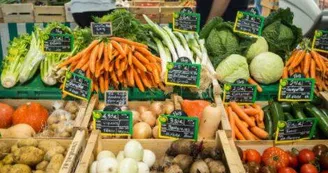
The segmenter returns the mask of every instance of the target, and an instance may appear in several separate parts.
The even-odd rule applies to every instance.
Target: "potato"
[[[210,173],[210,172],[209,168],[205,162],[206,161],[201,160],[197,160],[197,161],[193,163],[190,169],[190,173]]]
[[[50,162],[43,160],[45,161],[43,161],[36,165],[36,170],[40,170],[45,171],[49,163]]]
[[[53,141],[43,140],[39,142],[38,148],[39,148],[45,152],[47,152],[48,150],[52,150],[51,149],[56,147],[57,146],[61,146],[57,141]]]
[[[3,160],[2,159],[3,164],[7,165],[8,163],[8,165],[13,164],[14,160],[13,154],[11,153],[7,155],[6,155]]]
[[[12,146],[11,149],[11,153],[16,152],[14,151],[18,150],[18,145],[16,144]]]
[[[225,173],[226,171],[226,169],[224,165],[221,161],[217,160],[214,160],[210,158],[206,158],[208,159],[205,159],[205,161],[209,168],[211,173]]]
[[[10,171],[12,166],[10,165],[4,165],[4,166],[0,168],[0,172],[3,173],[12,173]]]
[[[186,140],[180,139],[182,140],[179,140],[173,141],[170,147],[165,153],[171,156],[177,156],[179,154],[184,154],[189,155],[195,150],[197,146],[195,142],[194,141]]]
[[[56,154],[64,154],[65,150],[65,148],[61,146],[56,146],[56,147],[50,150],[48,150],[44,157],[44,160],[49,161],[50,161],[52,157]]]
[[[50,126],[50,130],[54,131],[58,131],[57,130],[59,126],[59,123],[55,123],[51,125]]]
[[[191,156],[182,154],[180,154],[176,156],[173,160],[173,164],[177,164],[182,170],[185,173],[189,173],[189,171],[190,167],[193,162],[193,158]]]
[[[53,115],[54,116],[50,116],[47,120],[47,124],[50,125],[58,123],[59,121],[58,117]]]
[[[41,162],[42,161],[45,154],[45,152],[38,148],[31,146],[25,146],[27,147],[22,147],[18,149],[18,150],[14,152],[14,159],[16,163],[25,164],[30,166],[34,166]]]
[[[30,167],[24,164],[16,164],[13,166],[12,167],[10,171],[12,173],[32,173],[32,171]]]
[[[9,146],[5,143],[4,142],[0,142],[0,152],[1,156],[0,154],[0,160],[1,160],[6,156],[1,154],[10,153],[10,146]]]
[[[32,138],[26,138],[28,139],[23,139],[18,141],[17,144],[18,147],[21,148],[19,147],[32,146],[37,147],[38,145],[38,141],[36,139]]]
[[[35,170],[37,171],[33,171],[33,173],[45,173],[45,171],[41,170]]]
[[[64,160],[64,156],[61,154],[57,154],[53,156],[46,169],[46,172],[49,173],[58,173]]]
[[[183,172],[179,166],[175,164],[174,164],[172,165],[171,165],[167,167],[164,168],[164,173],[183,173]]]
[[[79,108],[77,103],[74,101],[68,101],[65,106],[64,109],[65,110],[71,113],[75,113],[78,112]]]

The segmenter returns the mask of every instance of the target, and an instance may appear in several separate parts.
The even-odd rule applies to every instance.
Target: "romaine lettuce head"
[[[281,58],[281,57],[276,54],[269,52],[264,52],[255,57],[252,61],[250,65],[250,72],[252,77],[258,82],[264,84],[269,84],[274,83],[280,79],[283,73],[284,64]]]
[[[229,56],[220,63],[216,69],[217,76],[220,81],[224,83],[233,83],[237,80],[239,79],[243,79],[248,80],[250,76],[249,73],[248,64],[245,57],[242,56],[237,54],[233,54]]]

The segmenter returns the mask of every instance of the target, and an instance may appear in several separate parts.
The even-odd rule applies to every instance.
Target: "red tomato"
[[[287,151],[287,152],[289,156],[288,159],[289,157],[289,166],[293,168],[297,168],[298,164],[298,160],[296,155],[289,151]]]
[[[302,164],[306,164],[311,162],[315,160],[315,156],[313,152],[311,150],[307,149],[303,149],[299,152],[298,159],[301,165]]]
[[[281,149],[277,147],[269,147],[271,148],[267,148],[263,153],[262,158],[263,163],[267,166],[271,166],[276,168],[277,169],[281,168],[286,167],[289,165],[289,157],[288,153]]]
[[[252,161],[257,163],[260,164],[261,162],[261,156],[259,152],[253,149],[247,149],[245,152],[245,162],[252,162]]]
[[[302,165],[302,166],[300,170],[300,173],[318,173],[318,170],[317,169],[314,165],[310,164],[306,164]]]
[[[283,167],[285,168],[280,168],[278,171],[278,173],[297,173],[293,168],[289,167]]]

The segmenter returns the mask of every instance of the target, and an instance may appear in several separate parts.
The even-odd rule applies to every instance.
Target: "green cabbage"
[[[283,73],[284,64],[281,58],[281,57],[276,54],[269,52],[264,52],[255,57],[252,61],[250,65],[250,72],[252,77],[258,82],[264,84],[269,84],[274,83],[280,79]]]
[[[252,44],[246,53],[246,57],[249,64],[250,63],[254,57],[255,57],[261,53],[266,52],[268,52],[268,45],[266,41],[263,37],[258,37],[256,42]]]
[[[279,9],[275,12],[270,14],[266,19],[264,23],[264,28],[262,34],[262,35],[266,40],[268,43],[269,47],[269,51],[277,54],[283,58],[285,58],[285,55],[291,51],[301,42],[302,38],[302,30],[299,28],[293,25],[293,19],[294,15],[293,14],[290,10],[289,8],[285,9]]]
[[[233,54],[229,56],[220,63],[216,69],[217,76],[220,81],[224,83],[233,83],[237,80],[239,79],[243,79],[248,80],[250,76],[249,73],[248,64],[245,57],[242,56],[237,54]]]

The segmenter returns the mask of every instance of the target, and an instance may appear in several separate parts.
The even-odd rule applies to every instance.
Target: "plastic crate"
[[[276,84],[265,85],[261,85],[261,86],[263,90],[264,91],[260,93],[259,91],[257,94],[257,101],[268,101],[274,99],[276,99],[278,97],[279,83],[274,83]]]

